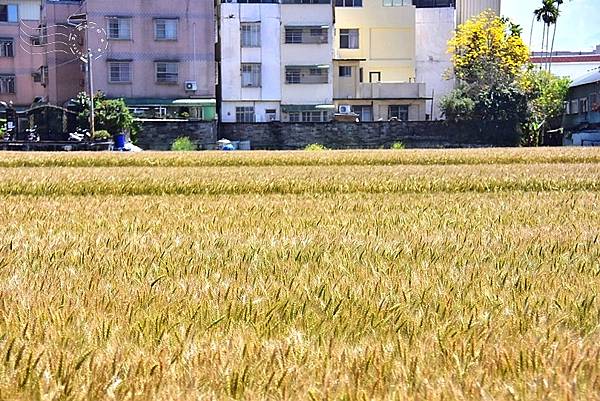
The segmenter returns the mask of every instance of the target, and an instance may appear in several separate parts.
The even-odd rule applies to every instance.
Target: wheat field
[[[483,150],[201,153],[87,154],[0,153],[0,400],[600,400],[600,174],[600,151],[592,149],[487,149]]]

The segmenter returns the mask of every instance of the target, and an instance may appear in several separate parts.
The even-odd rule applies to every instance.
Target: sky
[[[556,38],[554,47],[555,51],[590,51],[600,44],[600,0],[564,0],[563,6],[561,5],[557,28]],[[523,28],[523,38],[526,44],[529,45],[531,24],[532,24],[533,11],[541,6],[542,0],[502,0],[502,15],[509,18]],[[542,43],[542,23],[535,21],[531,47],[535,51],[541,50]]]

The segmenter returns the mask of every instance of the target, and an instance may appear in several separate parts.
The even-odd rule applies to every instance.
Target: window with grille
[[[329,82],[329,66],[320,66],[316,67],[308,66],[305,67],[301,66],[299,67],[286,67],[286,84],[325,84]]]
[[[294,112],[288,112],[290,122],[327,122],[329,119],[329,113],[326,111],[298,111]]]
[[[13,75],[0,75],[0,94],[15,94],[15,76]]]
[[[261,31],[261,27],[260,23],[241,23],[241,47],[260,47],[261,43],[260,38]]]
[[[120,61],[118,62],[109,62],[109,82],[114,83],[130,83],[132,80],[131,62]]]
[[[241,65],[242,83],[241,81],[243,87],[261,87],[261,64],[253,63],[245,63]]]
[[[178,19],[165,19],[161,18],[159,19],[155,19],[154,22],[155,40],[172,41],[177,40],[178,34]]]
[[[132,38],[131,31],[131,18],[127,17],[108,17],[108,35],[109,39],[122,40],[128,40]]]
[[[328,37],[328,33],[329,31],[327,27],[307,26],[309,27],[285,27],[285,44],[326,44],[329,42]]]
[[[163,84],[177,84],[179,79],[179,62],[155,62],[156,74],[156,82]]]
[[[335,0],[335,6],[338,7],[362,7],[362,0]]]
[[[255,122],[255,111],[254,107],[248,107],[244,106],[246,107],[236,107],[236,122],[248,123],[252,123]]]
[[[14,57],[14,41],[11,39],[4,39],[0,38],[0,57]]]
[[[411,0],[383,0],[383,6],[388,7],[402,6],[406,6],[413,5],[413,1]]]

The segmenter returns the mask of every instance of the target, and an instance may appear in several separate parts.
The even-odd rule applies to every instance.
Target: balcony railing
[[[379,82],[375,83],[360,83],[356,89],[356,93],[352,94],[346,91],[343,93],[337,93],[335,97],[337,98],[360,99],[415,99],[426,98],[426,85],[422,83],[392,82]]]

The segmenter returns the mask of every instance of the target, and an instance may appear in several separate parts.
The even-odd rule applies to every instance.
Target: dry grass
[[[324,152],[317,156],[301,153],[208,154],[185,156],[147,154],[131,158],[124,155],[26,155],[23,163],[12,153],[0,160],[0,308],[0,400],[225,400],[229,399],[354,400],[600,400],[600,304],[596,296],[600,283],[600,151],[547,150],[422,151],[418,152]],[[485,164],[485,154],[494,164]]]

